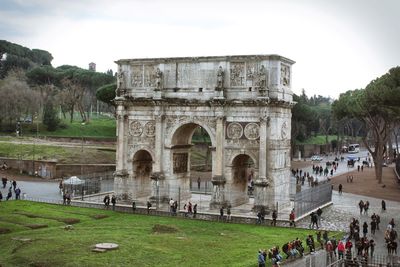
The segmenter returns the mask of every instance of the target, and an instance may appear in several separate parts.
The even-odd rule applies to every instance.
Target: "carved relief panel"
[[[259,138],[259,125],[256,123],[249,123],[245,126],[244,133],[245,137],[250,140],[255,140]]]
[[[143,66],[141,65],[132,65],[131,68],[131,86],[134,87],[143,87]]]
[[[147,87],[155,87],[156,85],[156,79],[157,67],[154,65],[145,65],[144,68],[144,86]]]
[[[245,86],[245,78],[246,80],[245,73],[245,63],[243,62],[239,62],[233,63],[233,61],[230,65],[230,86]]]
[[[290,67],[286,65],[282,64],[281,65],[281,79],[280,81],[281,85],[286,86],[290,86]]]
[[[188,171],[188,153],[174,153],[173,156],[173,173],[184,173]]]
[[[228,139],[234,139],[232,140],[241,139],[255,140],[259,139],[259,125],[260,124],[251,122],[252,123],[238,122],[232,122],[227,125],[227,129],[226,133]]]
[[[155,122],[153,121],[142,121],[134,120],[129,123],[129,134],[131,137],[128,141],[129,144],[135,146],[141,146],[145,145],[151,147],[152,149],[155,145]]]
[[[236,122],[232,122],[234,123],[229,123],[227,127],[227,137],[230,139],[239,139],[242,137],[243,133],[243,128],[241,124]]]
[[[142,125],[140,121],[135,120],[131,122],[130,121],[129,128],[129,134],[132,136],[141,136],[143,131],[143,129]]]

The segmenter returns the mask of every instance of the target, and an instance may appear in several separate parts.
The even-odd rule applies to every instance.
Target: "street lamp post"
[[[84,142],[83,131],[83,127],[85,124],[86,123],[81,123],[80,129],[81,137],[81,164],[81,178],[82,180],[83,172],[83,163],[85,156],[84,158],[83,151]],[[81,199],[84,200],[84,184],[81,184]],[[85,182],[86,184],[86,179]]]
[[[38,137],[39,128],[38,123],[38,117],[36,113],[35,113],[33,117],[36,121],[36,138],[34,138],[33,147],[33,152],[32,165],[33,171],[32,169],[32,174],[35,175],[35,152],[36,154],[35,148],[36,144],[36,140]]]

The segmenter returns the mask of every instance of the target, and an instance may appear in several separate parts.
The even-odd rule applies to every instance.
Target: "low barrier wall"
[[[43,178],[51,179],[71,176],[76,175],[98,173],[108,172],[111,171],[115,171],[115,164],[58,164],[57,161],[45,160],[24,160],[12,158],[8,158],[0,157],[0,164],[6,163],[9,168],[31,175],[36,175]]]

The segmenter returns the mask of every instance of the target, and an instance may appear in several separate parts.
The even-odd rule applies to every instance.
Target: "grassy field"
[[[0,157],[28,159],[42,160],[52,160],[57,159],[59,163],[115,163],[115,151],[103,149],[87,148],[83,148],[83,152],[81,147],[64,147],[60,146],[38,145],[29,144],[7,143],[0,143]]]
[[[55,131],[51,132],[47,131],[46,127],[42,123],[41,121],[35,121],[31,124],[27,123],[22,123],[22,136],[36,136],[38,130],[38,135],[41,136],[74,137],[85,137],[108,138],[115,138],[116,134],[116,123],[115,118],[111,118],[104,116],[96,118],[91,118],[90,122],[86,124],[82,125],[81,121],[77,119],[71,123],[68,119],[61,120],[61,126]],[[11,133],[15,135],[15,132]]]
[[[14,266],[167,266],[257,266],[257,252],[259,248],[269,248],[275,245],[281,246],[284,242],[298,237],[304,240],[310,230],[306,230],[276,227],[263,227],[252,225],[231,224],[191,220],[189,219],[128,214],[102,210],[61,206],[23,201],[0,202],[0,265],[4,267]],[[119,244],[120,249],[103,253],[96,253],[91,251],[92,245],[103,242],[111,242]],[[73,221],[78,222],[73,225],[73,230],[68,231],[62,228]],[[27,242],[15,240],[17,238],[30,238]],[[160,225],[169,227],[162,231]],[[101,215],[106,218],[98,219]]]

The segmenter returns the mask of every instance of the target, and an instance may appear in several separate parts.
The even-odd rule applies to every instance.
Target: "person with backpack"
[[[313,235],[309,235],[306,240],[306,243],[309,248],[310,253],[313,253],[315,250],[315,245],[314,240],[312,236]]]
[[[261,267],[265,267],[266,265],[264,254],[262,250],[260,248],[259,253],[257,258],[258,260],[258,266]]]

